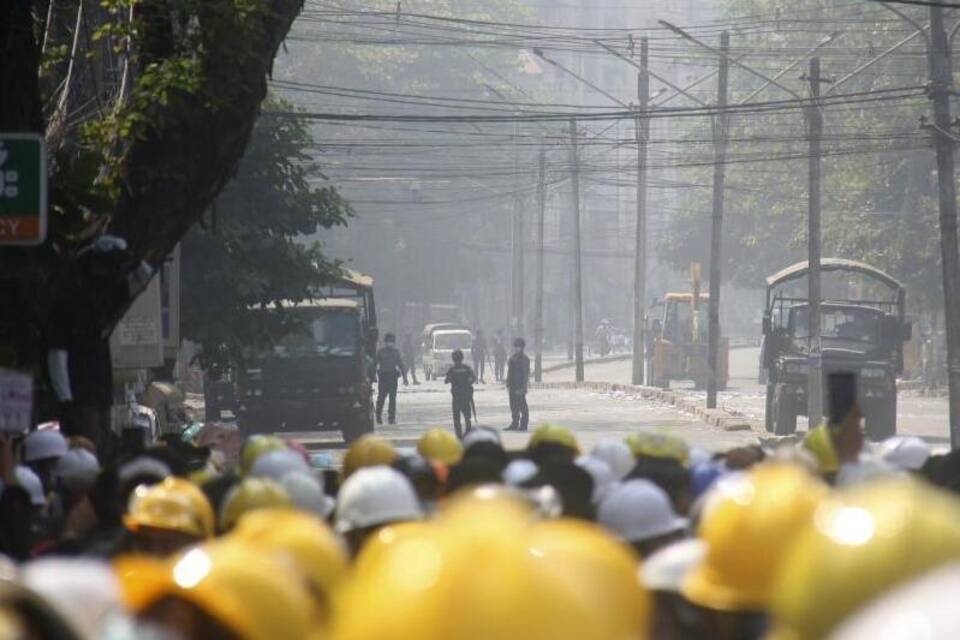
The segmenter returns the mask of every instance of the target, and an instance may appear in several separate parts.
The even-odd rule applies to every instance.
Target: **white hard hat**
[[[835,484],[838,488],[848,487],[872,481],[885,477],[902,473],[901,470],[881,460],[868,455],[861,455],[860,459],[856,462],[842,464],[836,475]]]
[[[154,458],[146,456],[139,456],[122,465],[118,471],[118,480],[121,485],[125,485],[136,478],[151,477],[158,483],[173,473],[166,464]]]
[[[51,430],[43,430],[30,432],[24,440],[23,458],[25,462],[32,462],[38,460],[52,458],[58,458],[64,455],[68,449],[67,441],[59,431]]]
[[[663,490],[648,480],[634,479],[623,483],[615,487],[598,507],[597,521],[626,542],[640,542],[685,529],[688,523],[687,519],[677,516],[673,509],[669,498]]]
[[[285,489],[294,505],[300,509],[314,514],[324,519],[328,518],[335,508],[335,500],[325,494],[319,480],[308,472],[294,471],[285,475],[280,481],[281,486]]]
[[[589,455],[600,459],[607,463],[618,480],[625,478],[636,465],[636,460],[628,445],[624,441],[613,439],[605,439],[596,444]]]
[[[248,474],[254,477],[262,477],[278,481],[288,474],[295,471],[304,472],[309,472],[310,468],[303,456],[298,452],[288,449],[280,449],[266,452],[257,457]]]
[[[349,476],[342,486],[338,495],[335,522],[335,527],[338,532],[343,533],[362,528],[402,521],[418,520],[423,517],[423,512],[412,486],[408,479],[396,470],[383,466],[360,468]]]
[[[74,627],[82,632],[83,637],[103,637],[105,628],[109,627],[115,618],[124,614],[121,590],[117,577],[109,564],[90,559],[68,558],[45,558],[26,563],[21,573],[21,580],[23,584],[38,594]]]
[[[474,427],[463,438],[462,443],[465,450],[474,444],[481,442],[489,442],[499,444],[501,443],[499,432],[493,429],[482,427]]]
[[[960,608],[955,606],[956,595],[960,587],[960,563],[953,563],[922,575],[887,592],[848,618],[829,636],[829,640],[859,640],[863,638],[876,638],[896,640],[933,639],[956,637],[960,621]]]
[[[679,593],[682,584],[689,571],[700,565],[706,555],[707,547],[706,543],[698,538],[687,538],[670,544],[652,554],[644,560],[640,572],[642,582],[649,590],[675,593]]]
[[[86,449],[80,448],[75,448],[67,451],[58,461],[54,469],[53,475],[63,483],[68,489],[81,492],[88,490],[95,482],[100,472],[100,466],[96,457]]]
[[[581,456],[576,459],[575,463],[580,467],[589,473],[593,480],[594,486],[591,499],[594,504],[598,504],[602,501],[618,481],[608,463],[599,458],[590,455],[588,456]]]
[[[537,475],[539,468],[534,462],[528,459],[522,458],[511,461],[501,473],[501,477],[504,483],[511,486],[518,486],[528,481]]]
[[[26,466],[18,465],[15,469],[15,477],[17,482],[29,495],[32,506],[44,506],[47,502],[44,492],[41,480],[33,470]]]
[[[930,445],[916,436],[894,436],[880,443],[879,450],[884,461],[900,469],[914,471],[919,470],[923,467],[930,456],[932,451]]]

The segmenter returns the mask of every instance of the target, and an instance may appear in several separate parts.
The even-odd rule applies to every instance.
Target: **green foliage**
[[[933,156],[918,129],[918,119],[929,111],[926,99],[835,106],[824,109],[824,158],[822,166],[822,255],[862,260],[889,272],[909,285],[909,300],[923,308],[938,305],[939,259]],[[789,264],[806,258],[808,173],[806,126],[801,110],[735,117],[731,124],[730,163],[727,167],[727,179],[723,277],[750,286],[761,286],[765,276]],[[801,5],[783,0],[728,0],[730,15],[773,16],[782,11],[782,20],[764,28],[731,33],[733,51],[757,52],[744,61],[772,76],[832,32],[841,32],[835,43],[820,49],[824,78],[836,80],[910,34],[911,27],[881,7],[869,2],[854,6],[841,0],[819,0]],[[711,167],[683,169],[684,182],[707,186],[689,191],[670,220],[670,228],[661,247],[661,257],[683,268],[690,254],[706,258],[709,239]],[[836,94],[846,94],[926,84],[923,40],[919,40],[838,88]],[[742,98],[763,82],[735,68],[730,71],[732,103]],[[807,70],[805,60],[782,80],[802,95],[810,95],[806,84],[795,79]],[[711,146],[686,144],[685,161],[712,160]],[[689,140],[709,137],[708,124],[691,123],[683,135]],[[792,97],[770,86],[752,101],[780,100]],[[800,29],[790,18],[800,10],[805,18]]]
[[[312,184],[320,177],[319,168],[311,161],[308,150],[313,140],[299,120],[264,115],[255,127],[248,151],[234,180],[220,196],[206,224],[194,227],[183,241],[183,335],[203,346],[202,363],[208,367],[224,366],[239,359],[245,346],[269,345],[291,328],[280,324],[266,324],[270,319],[251,308],[283,300],[297,301],[306,298],[339,270],[338,264],[325,258],[319,244],[306,245],[301,237],[345,223],[351,209],[332,187]],[[291,105],[273,101],[266,106],[268,110],[290,111]]]

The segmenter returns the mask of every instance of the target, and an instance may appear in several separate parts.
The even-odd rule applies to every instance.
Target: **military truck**
[[[824,382],[831,371],[853,372],[857,375],[860,405],[865,414],[867,436],[877,441],[896,433],[897,394],[896,379],[903,369],[903,345],[911,338],[912,326],[905,318],[906,291],[903,285],[888,274],[867,264],[843,259],[832,258],[821,260],[821,337],[819,353]],[[765,419],[767,430],[780,435],[792,434],[796,429],[798,415],[807,415],[810,357],[816,357],[816,349],[811,350],[807,288],[808,264],[802,261],[771,276],[766,280],[766,297],[760,367],[765,370],[767,383]]]
[[[378,338],[372,278],[353,272],[346,272],[345,276],[319,293],[329,296],[296,302],[284,302],[259,310],[289,328],[284,337],[269,348],[250,352],[236,372],[236,414],[239,425],[245,433],[330,431],[340,431],[345,441],[350,442],[374,429],[372,394],[372,364]]]

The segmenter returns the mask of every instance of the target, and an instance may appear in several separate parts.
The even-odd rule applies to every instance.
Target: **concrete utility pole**
[[[571,165],[572,208],[573,264],[573,307],[575,374],[575,381],[584,382],[583,339],[582,270],[581,258],[580,207],[580,199],[578,137],[576,119],[571,119],[569,125],[571,141],[570,161]]]
[[[534,379],[537,383],[542,381],[542,352],[544,327],[543,326],[544,278],[544,225],[546,202],[546,150],[541,146],[539,157],[539,164],[537,194],[537,227],[536,246],[537,250],[536,265],[536,296],[534,337],[535,343]]]
[[[936,145],[939,191],[939,219],[944,302],[949,398],[950,441],[952,450],[960,448],[960,351],[960,288],[958,284],[958,270],[960,266],[958,255],[954,145],[950,131],[952,125],[949,99],[953,92],[952,71],[949,40],[944,25],[944,12],[942,6],[929,6],[930,40],[928,47],[928,56],[930,83],[929,95],[933,105],[933,137]]]
[[[721,34],[718,82],[717,116],[714,121],[714,138],[715,156],[713,186],[713,203],[711,233],[709,293],[710,297],[708,308],[709,317],[708,352],[707,408],[716,408],[719,359],[720,329],[719,315],[721,274],[722,230],[724,207],[725,175],[728,117],[725,111],[728,98],[729,52],[729,32],[725,31]]]
[[[811,101],[808,112],[809,158],[808,212],[808,303],[809,315],[808,415],[808,419],[811,429],[819,424],[823,415],[823,389],[821,343],[821,182],[821,145],[823,125],[823,116],[820,103],[821,88],[820,57],[812,57],[809,64],[809,79],[811,91]]]
[[[637,188],[637,210],[635,240],[635,264],[633,306],[633,339],[632,384],[639,385],[644,384],[645,352],[645,317],[644,310],[646,294],[646,268],[647,176],[647,145],[649,137],[649,120],[646,116],[649,100],[650,77],[648,67],[649,54],[647,37],[641,39],[641,70],[638,76],[639,111],[636,120],[636,134],[638,147]]]

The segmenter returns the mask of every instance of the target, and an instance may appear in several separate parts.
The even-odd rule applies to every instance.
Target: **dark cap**
[[[457,349],[452,352],[452,357],[453,361],[458,363],[463,361],[464,357],[463,350]]]

